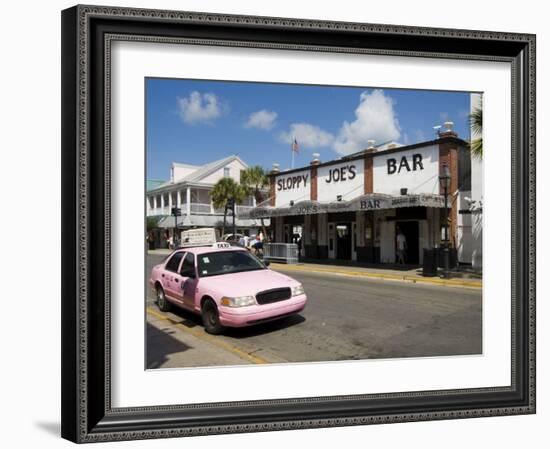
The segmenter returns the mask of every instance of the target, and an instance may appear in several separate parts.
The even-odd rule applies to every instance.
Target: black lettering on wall
[[[413,157],[413,171],[415,171],[417,170],[417,166],[422,170],[424,169],[422,161],[422,155],[420,154],[414,154]]]
[[[390,159],[387,159],[387,173],[390,174],[394,174],[396,171],[397,170],[396,165],[396,159],[392,158],[388,158]]]
[[[403,156],[401,159],[398,171],[399,174],[401,172],[402,168],[406,168],[407,171],[411,171],[409,164],[408,164],[406,156]]]

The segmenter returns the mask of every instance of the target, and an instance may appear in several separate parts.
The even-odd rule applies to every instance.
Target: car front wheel
[[[163,288],[161,286],[157,286],[156,293],[157,304],[160,310],[164,312],[168,312],[171,308],[171,304],[167,301]]]
[[[201,313],[203,322],[206,332],[216,335],[221,333],[223,331],[223,327],[220,322],[218,309],[214,301],[208,299],[204,301],[201,309]]]

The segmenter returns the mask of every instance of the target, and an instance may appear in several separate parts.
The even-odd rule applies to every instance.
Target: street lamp
[[[443,247],[444,265],[444,270],[443,277],[448,279],[449,275],[449,268],[450,264],[449,257],[449,246],[448,223],[448,217],[449,213],[448,202],[448,192],[450,188],[450,184],[451,178],[449,168],[447,164],[443,164],[442,171],[439,180],[440,184],[444,191],[444,206],[445,210],[444,231],[444,243]]]

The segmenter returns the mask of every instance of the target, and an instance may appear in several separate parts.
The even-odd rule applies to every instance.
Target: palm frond
[[[470,150],[472,155],[477,158],[482,159],[483,153],[483,142],[482,138],[478,138],[473,140],[470,142]]]
[[[480,136],[473,139],[469,144],[471,153],[475,157],[481,159],[483,156],[483,114],[482,107],[478,107],[473,110],[469,117],[470,125],[472,132],[473,136]]]

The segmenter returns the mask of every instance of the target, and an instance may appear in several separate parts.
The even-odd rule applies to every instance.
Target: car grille
[[[291,298],[291,289],[287,287],[288,288],[280,288],[262,291],[257,294],[256,297],[257,302],[262,305],[284,300]]]

